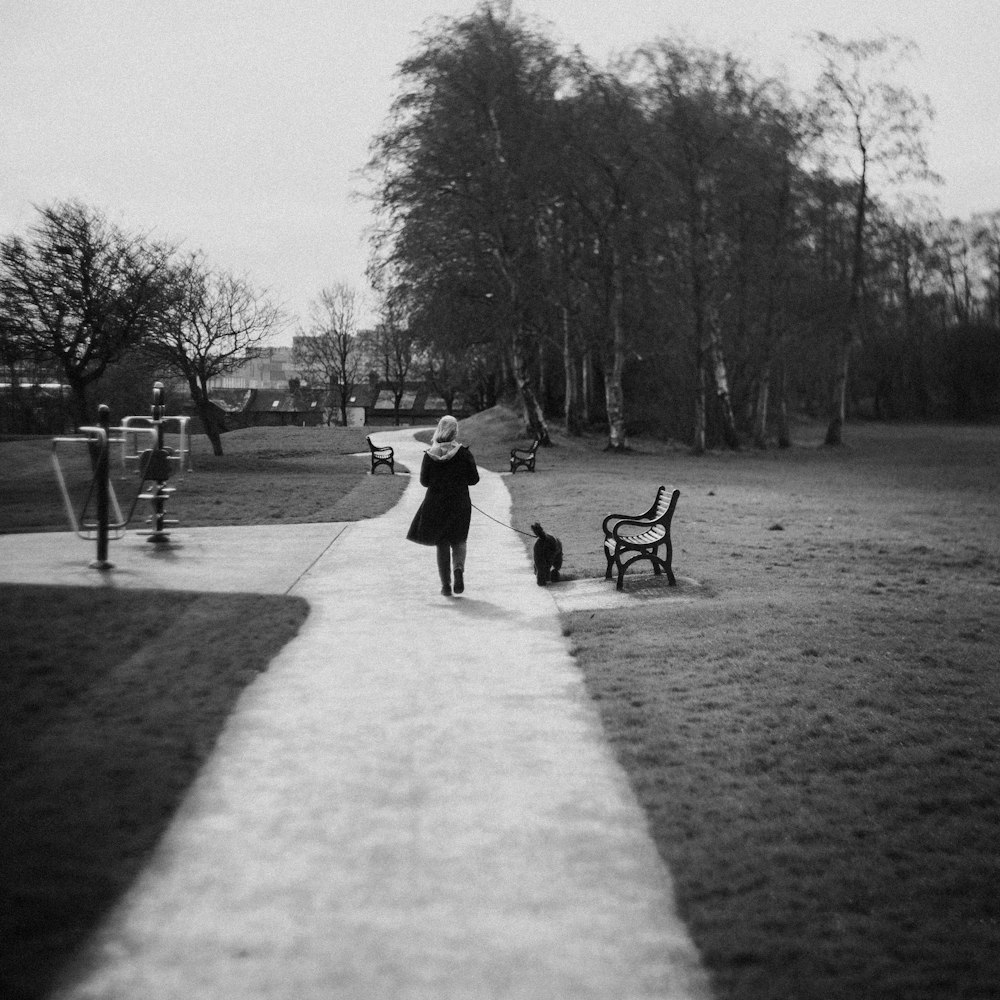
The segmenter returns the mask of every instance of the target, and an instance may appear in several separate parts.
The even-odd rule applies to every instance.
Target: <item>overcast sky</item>
[[[354,197],[372,136],[383,126],[396,85],[393,74],[430,18],[470,13],[472,0],[0,0],[0,236],[23,231],[35,217],[34,206],[72,197],[103,211],[116,222],[204,251],[213,264],[252,278],[302,319],[321,288],[343,280],[363,291],[370,206]],[[856,39],[884,30],[915,40],[921,55],[904,82],[929,94],[937,115],[928,136],[932,167],[946,179],[936,196],[946,216],[1000,209],[1000,2],[996,0],[691,0],[515,0],[514,8],[548,25],[551,38],[566,46],[578,44],[596,60],[670,33],[745,56],[760,73],[785,71],[802,87],[815,77],[800,37],[817,29]]]

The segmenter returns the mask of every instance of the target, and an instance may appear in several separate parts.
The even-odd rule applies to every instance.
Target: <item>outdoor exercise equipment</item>
[[[148,437],[148,431],[156,428],[153,415],[128,415],[121,420],[121,467],[120,478],[125,479],[131,473],[139,471],[142,452],[139,447],[140,440],[144,437]],[[169,462],[188,472],[193,472],[190,447],[189,416],[162,415],[160,419],[163,432],[169,431],[178,435],[178,446],[176,451],[171,450],[168,456]]]
[[[165,544],[169,542],[169,535],[164,528],[177,523],[177,519],[166,519],[165,506],[169,496],[175,492],[175,488],[165,485],[171,476],[171,459],[174,453],[164,447],[164,409],[163,405],[164,389],[162,382],[155,382],[153,389],[153,403],[151,409],[151,416],[155,437],[154,447],[143,451],[139,458],[140,482],[142,488],[147,482],[154,483],[147,491],[141,489],[137,499],[151,500],[153,506],[153,515],[149,520],[153,528],[146,541],[156,544]]]
[[[51,458],[72,530],[86,540],[97,540],[97,554],[90,567],[104,570],[112,567],[108,559],[108,542],[112,534],[115,539],[121,538],[127,521],[123,516],[109,478],[110,409],[102,403],[98,412],[99,426],[80,426],[80,436],[58,436],[53,438]],[[87,445],[92,467],[92,475],[89,488],[79,516],[75,512],[59,459],[59,445]],[[112,506],[114,510],[114,521],[109,516]],[[97,508],[91,513],[92,501]]]
[[[97,554],[90,567],[105,570],[113,567],[108,558],[108,541],[122,537],[141,499],[152,501],[152,515],[146,520],[151,527],[147,540],[155,544],[169,544],[168,525],[177,524],[177,519],[166,519],[165,504],[176,489],[166,485],[176,466],[182,469],[186,457],[188,471],[192,471],[187,418],[164,415],[164,387],[160,381],[153,385],[153,400],[150,417],[126,417],[121,427],[111,428],[109,408],[103,404],[98,409],[98,426],[81,426],[77,436],[60,436],[52,439],[52,462],[72,530],[82,538],[97,541]],[[92,474],[87,494],[78,518],[68,489],[59,456],[59,446],[77,446],[86,444],[89,452]],[[111,482],[110,463],[113,445],[120,445],[122,466],[126,469],[130,460],[134,460],[138,468],[139,487],[127,516],[123,514]],[[168,421],[177,423],[180,447],[177,451],[164,446],[164,424]],[[142,438],[147,446],[140,451],[139,443]]]

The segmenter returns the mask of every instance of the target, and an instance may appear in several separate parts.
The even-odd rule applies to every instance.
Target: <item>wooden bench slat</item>
[[[662,541],[666,533],[663,526],[633,534],[629,533],[619,534],[605,541],[606,547],[614,548],[620,541],[627,544],[634,545],[643,545],[651,543],[658,543]]]

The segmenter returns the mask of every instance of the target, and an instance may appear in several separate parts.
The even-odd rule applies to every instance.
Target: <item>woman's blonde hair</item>
[[[456,438],[458,431],[458,422],[454,416],[446,415],[440,419],[433,436],[433,443],[443,443],[452,441]]]

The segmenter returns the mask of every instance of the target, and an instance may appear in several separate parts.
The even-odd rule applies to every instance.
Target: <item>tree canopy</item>
[[[695,446],[788,443],[787,408],[830,412],[829,443],[839,443],[843,409],[868,394],[879,408],[888,400],[883,387],[909,385],[909,376],[873,375],[870,362],[900,357],[877,346],[901,326],[895,313],[903,294],[945,295],[940,269],[922,289],[902,290],[885,234],[892,224],[888,198],[903,175],[930,177],[922,132],[931,112],[924,98],[898,83],[893,71],[910,46],[890,37],[849,42],[819,33],[810,41],[825,58],[813,93],[795,96],[783,81],[759,75],[745,60],[677,39],[658,39],[600,69],[578,51],[561,53],[543,31],[507,6],[483,3],[466,17],[439,20],[399,69],[400,91],[385,129],[375,138],[369,168],[380,224],[372,245],[371,274],[406,288],[400,322],[419,332],[425,356],[455,357],[488,344],[496,383],[517,389],[530,431],[545,440],[547,415],[561,409],[571,432],[588,423],[604,422],[610,448],[627,447],[630,426],[685,439]],[[920,337],[927,366],[948,335],[940,326]],[[858,344],[872,345],[860,369],[849,364]],[[910,308],[909,324],[932,321]],[[984,235],[976,253],[982,257],[992,245]]]
[[[39,220],[24,237],[14,236],[0,242],[0,294],[3,304],[3,333],[7,346],[4,353],[41,360],[65,380],[72,392],[77,423],[85,423],[88,417],[88,389],[109,367],[156,329],[161,314],[171,249],[109,222],[99,211],[70,200],[39,209]]]

